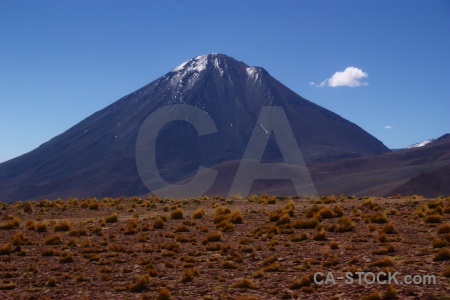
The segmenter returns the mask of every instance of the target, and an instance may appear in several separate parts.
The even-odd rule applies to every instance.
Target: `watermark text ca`
[[[228,192],[228,196],[239,194],[245,197],[249,194],[253,181],[259,179],[292,179],[297,196],[306,195],[317,196],[317,192],[285,112],[281,106],[263,106],[258,117],[239,166]],[[214,121],[205,111],[195,106],[184,104],[173,104],[158,109],[148,116],[142,124],[137,136],[135,152],[136,164],[139,175],[145,186],[153,193],[162,197],[193,197],[205,194],[214,183],[217,176],[216,170],[200,165],[196,174],[189,182],[182,184],[171,184],[162,177],[157,167],[156,146],[157,138],[160,131],[166,124],[175,121],[185,121],[189,123],[196,129],[199,136],[212,134],[216,134],[218,130]],[[276,138],[284,163],[265,163],[261,162],[266,147],[271,135]]]

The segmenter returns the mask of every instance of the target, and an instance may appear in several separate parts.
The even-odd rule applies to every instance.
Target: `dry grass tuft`
[[[317,224],[318,226],[320,222],[319,221],[316,217],[313,218],[301,220],[299,219],[295,220],[292,224],[292,227],[296,229],[312,229],[316,228]]]
[[[193,280],[199,273],[197,269],[193,268],[187,268],[189,269],[185,269],[183,275],[181,279],[181,282],[189,282]]]
[[[242,279],[231,285],[232,288],[251,289],[259,289],[259,287],[253,283],[253,281],[249,279]]]
[[[46,232],[47,230],[47,223],[44,221],[39,223],[36,226],[36,231],[39,232]]]
[[[30,202],[26,202],[23,207],[23,212],[28,213],[32,213],[34,211],[34,207],[33,206]]]
[[[144,275],[143,275],[134,283],[130,284],[128,288],[130,292],[137,293],[141,292],[145,290],[147,286],[150,281],[150,277],[146,274]]]
[[[163,229],[164,227],[164,221],[162,217],[160,216],[158,216],[154,219],[153,224],[153,228],[156,229]]]
[[[221,267],[224,269],[237,269],[238,267],[239,266],[234,263],[230,261],[226,260],[225,260],[221,262]]]
[[[44,244],[47,245],[57,245],[61,244],[61,235],[59,234],[54,234],[56,235],[49,236],[45,239]]]
[[[309,274],[311,275],[305,275],[303,276],[299,279],[295,279],[292,283],[289,288],[293,290],[299,289],[303,287],[310,286],[310,285],[313,281],[313,275]]]
[[[337,242],[331,242],[330,245],[330,249],[335,250],[339,249],[339,246]]]
[[[27,222],[25,226],[27,230],[36,230],[36,222],[34,220],[31,220],[27,221]]]
[[[333,211],[331,210],[329,206],[322,206],[318,211],[316,214],[316,216],[320,216],[323,219],[329,219],[335,217],[335,215]]]
[[[396,234],[398,233],[394,226],[392,222],[390,222],[386,224],[383,228],[383,232],[387,234]]]
[[[202,207],[197,208],[193,213],[192,216],[193,219],[201,219],[205,214],[204,208]]]
[[[50,278],[47,282],[47,286],[50,287],[55,287],[57,284],[57,279],[54,277]]]
[[[0,255],[10,255],[11,249],[11,245],[9,244],[2,244],[4,245],[0,245]]]
[[[171,294],[169,290],[166,288],[161,288],[159,291],[159,296],[158,294],[157,300],[169,300],[171,298]]]
[[[387,223],[387,216],[384,212],[378,211],[377,211],[373,213],[365,220],[368,222],[381,224],[382,223]]]
[[[433,257],[433,261],[443,261],[450,260],[450,250],[447,248],[441,248],[437,254]]]
[[[386,267],[393,266],[393,259],[391,257],[387,256],[374,262],[368,264],[369,267]]]
[[[54,227],[54,230],[55,232],[60,231],[69,231],[70,229],[70,225],[68,221],[64,220],[61,220],[63,221],[59,221]]]
[[[2,225],[0,225],[0,229],[7,230],[15,229],[20,227],[20,219],[18,217],[14,216],[4,224]]]
[[[0,290],[11,290],[16,288],[16,286],[14,282],[8,280],[4,280],[2,284],[0,284]]]
[[[436,215],[432,214],[434,215],[429,215],[424,218],[423,217],[423,222],[426,223],[441,223],[442,221],[442,216],[440,215]]]
[[[445,267],[445,268],[442,273],[442,277],[443,276],[447,278],[450,278],[450,266],[449,266]]]
[[[375,250],[372,251],[372,254],[377,255],[385,255],[390,253],[394,253],[396,251],[394,247],[395,246],[389,245],[381,249]]]
[[[118,221],[118,214],[116,213],[114,213],[110,215],[103,218],[104,222],[107,223],[114,223]]]
[[[322,228],[317,234],[313,236],[313,240],[320,241],[324,241],[328,238],[326,238],[326,233],[324,229]]]
[[[450,223],[446,223],[441,225],[436,229],[436,232],[439,234],[443,234],[450,233]]]
[[[352,231],[356,226],[356,225],[352,220],[352,219],[346,216],[344,216],[337,222],[337,226],[335,229],[336,232],[345,232]]]
[[[203,244],[205,244],[209,242],[217,242],[221,241],[222,237],[222,233],[219,231],[211,233],[210,232],[203,242]]]
[[[184,218],[184,213],[182,209],[180,208],[176,208],[175,210],[171,211],[170,216],[171,219],[175,220],[179,220]]]
[[[72,263],[74,262],[74,258],[73,255],[67,254],[68,255],[64,256],[61,258],[59,260],[60,263],[64,263],[64,264],[68,263]]]
[[[230,214],[229,219],[233,224],[242,224],[243,222],[243,218],[239,210],[235,210]]]

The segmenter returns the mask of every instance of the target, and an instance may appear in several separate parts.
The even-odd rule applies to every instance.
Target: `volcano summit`
[[[156,146],[156,162],[161,176],[173,184],[194,175],[200,166],[212,167],[242,158],[255,126],[263,106],[278,106],[283,108],[306,164],[385,153],[391,151],[378,140],[359,127],[336,114],[301,97],[275,79],[263,68],[249,66],[223,54],[210,54],[196,57],[180,65],[156,80],[88,117],[68,130],[45,143],[29,153],[0,164],[0,200],[13,201],[38,198],[76,197],[91,196],[103,197],[128,196],[148,193],[138,174],[135,159],[136,140],[140,128],[145,119],[159,108],[174,104],[187,104],[203,110],[215,123],[218,132],[205,136],[199,136],[192,125],[182,120],[169,123],[159,131]],[[275,162],[284,161],[273,135],[264,151],[263,161]]]

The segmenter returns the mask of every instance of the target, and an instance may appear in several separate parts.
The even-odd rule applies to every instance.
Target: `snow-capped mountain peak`
[[[222,54],[215,53],[211,53],[205,55],[197,56],[181,64],[172,70],[172,72],[177,72],[177,73],[181,72],[186,73],[195,71],[199,73],[207,68],[208,63],[213,63],[214,67],[221,71],[220,61],[226,56]]]
[[[203,72],[208,69],[214,68],[219,71],[222,77],[224,73],[224,69],[227,69],[226,63],[224,61],[225,55],[214,53],[210,53],[212,54],[208,54],[195,57],[179,65],[171,71],[170,82],[171,80],[172,85],[180,87],[184,85],[191,88]]]
[[[200,72],[206,68],[208,61],[208,55],[201,55],[203,56],[198,56],[192,59],[181,64],[172,70],[174,72],[191,72],[193,71]]]
[[[413,144],[408,147],[408,149],[413,148],[423,147],[424,146],[436,140],[434,139],[427,139],[427,140],[417,143]]]

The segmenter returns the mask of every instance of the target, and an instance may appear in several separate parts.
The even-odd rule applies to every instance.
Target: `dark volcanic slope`
[[[371,156],[356,158],[350,158],[309,165],[309,170],[319,195],[340,194],[363,196],[387,196],[400,194],[405,195],[419,195],[430,197],[446,196],[450,195],[450,135],[448,134],[423,147],[407,149],[394,152]],[[218,178],[207,194],[213,196],[217,194],[226,196],[231,185],[240,162],[235,160],[215,166],[219,173]],[[251,193],[264,193],[279,195],[290,195],[294,193],[292,180],[275,180],[269,181],[255,180],[252,187]]]
[[[137,174],[134,155],[137,134],[143,121],[155,110],[166,105],[177,103],[189,104],[205,110],[217,125],[218,133],[198,138],[192,126],[182,121],[172,122],[160,132],[156,149],[158,166],[166,180],[174,182],[197,170],[198,165],[211,166],[241,158],[262,106],[278,105],[284,108],[306,162],[310,163],[390,152],[382,143],[359,127],[335,114],[302,98],[273,78],[263,68],[251,67],[228,56],[219,54],[212,54],[197,57],[179,66],[167,74],[99,111],[27,154],[0,164],[0,199],[8,201],[40,197],[103,196],[136,195],[147,192]],[[270,143],[266,150],[265,159],[277,161],[281,160],[277,147]]]
[[[412,194],[422,195],[428,197],[437,197],[443,195],[450,196],[450,134],[446,134],[438,139],[423,147],[419,148],[419,150],[423,156],[421,161],[432,166],[431,168],[425,168],[418,174],[388,193],[388,195],[394,195],[398,194],[407,195],[414,195]]]
[[[450,163],[450,134],[446,134],[435,141],[423,147],[407,149],[375,156],[341,160],[322,164],[316,164],[310,167],[311,174],[319,192],[325,194],[342,192],[346,194],[369,195],[395,195],[400,192],[403,196],[417,194],[432,197],[443,195],[449,195],[450,177],[448,170]]]
[[[401,194],[402,195],[414,195],[412,194],[421,195],[427,197],[438,197],[437,195],[445,196],[450,195],[450,163],[448,165],[441,167],[429,172],[422,172],[418,175],[412,178],[389,193],[391,195]]]

